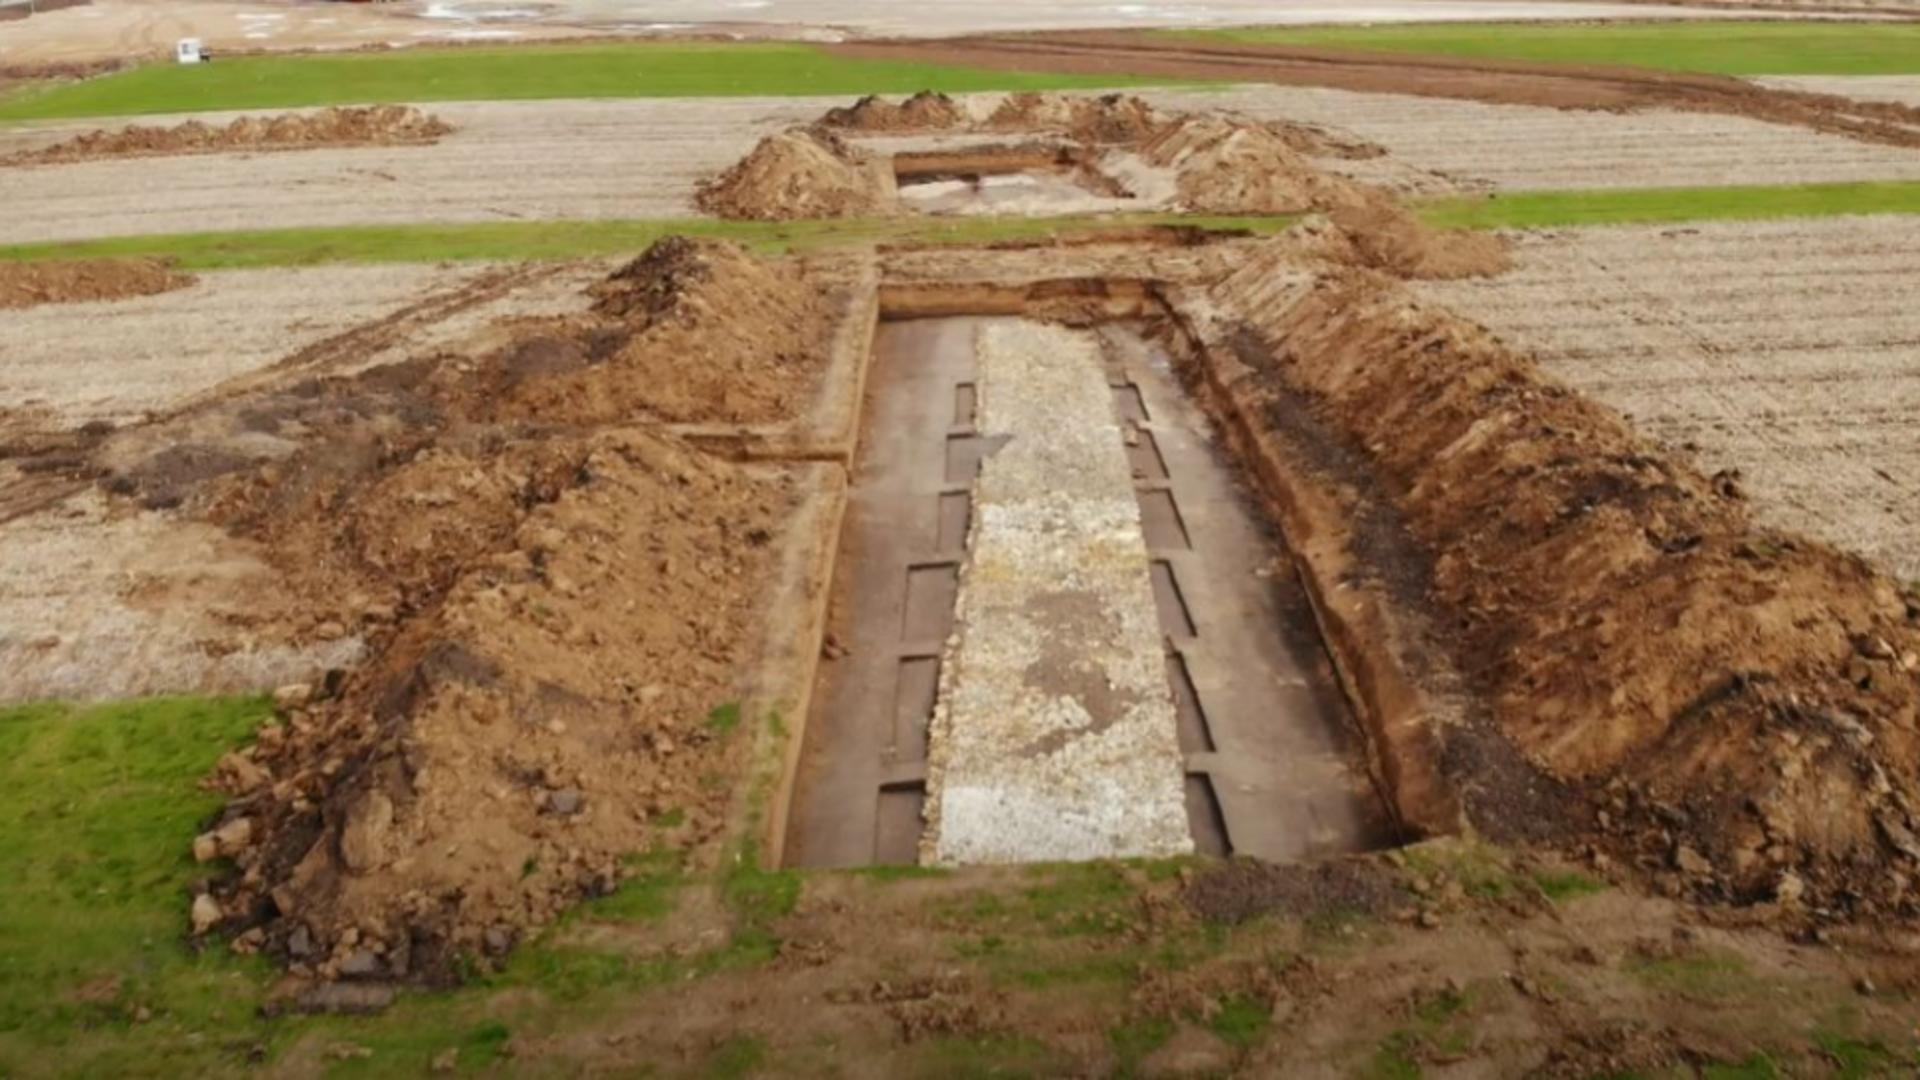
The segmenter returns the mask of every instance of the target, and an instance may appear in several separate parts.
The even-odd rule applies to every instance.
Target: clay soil
[[[446,122],[408,106],[381,105],[364,107],[335,107],[311,113],[242,117],[217,127],[194,119],[170,127],[136,126],[85,133],[44,148],[0,159],[0,165],[46,165],[105,159],[155,157],[247,151],[312,149],[321,147],[430,144],[453,130]]]
[[[120,300],[159,294],[185,288],[195,281],[191,275],[182,273],[160,260],[131,258],[22,263],[0,261],[0,310],[29,308],[47,305]]]
[[[1727,77],[1482,59],[1398,55],[1299,47],[1176,42],[1117,31],[964,38],[938,41],[855,42],[834,46],[842,55],[909,62],[958,64],[1003,69],[1093,73],[1119,70],[1168,78],[1224,79],[1587,110],[1677,110],[1749,117],[1899,147],[1920,147],[1920,108],[1888,102],[1862,102],[1834,96],[1761,87]]]

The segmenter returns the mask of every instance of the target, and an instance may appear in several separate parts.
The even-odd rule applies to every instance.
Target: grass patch
[[[0,246],[0,260],[20,261],[139,256],[172,258],[186,271],[334,264],[498,260],[543,260],[631,254],[670,234],[730,239],[767,253],[801,252],[865,243],[972,244],[1039,240],[1175,223],[1204,229],[1279,232],[1294,223],[1298,217],[1198,217],[1169,214],[1125,214],[1112,216],[924,218],[763,222],[700,219],[572,220],[425,225],[327,227],[132,236],[83,241]]]
[[[1006,1080],[1013,1078],[1062,1075],[1064,1062],[1044,1043],[1029,1037],[999,1034],[972,1036],[945,1036],[923,1042],[910,1075],[941,1080]]]
[[[613,893],[590,902],[584,909],[585,917],[600,921],[622,923],[656,923],[673,912],[677,904],[680,887],[686,882],[678,854],[671,852],[655,852],[626,859],[627,874]]]
[[[1544,896],[1557,903],[1564,902],[1607,891],[1609,887],[1605,882],[1574,870],[1536,870],[1529,876]]]
[[[1739,1062],[1730,1064],[1711,1064],[1704,1067],[1701,1073],[1704,1080],[1776,1080],[1783,1075],[1778,1067],[1769,1056],[1761,1052],[1757,1052]]]
[[[1920,25],[1862,23],[1712,22],[1597,25],[1494,24],[1292,28],[1184,32],[1194,37],[1242,43],[1296,45],[1493,59],[1598,65],[1629,65],[1663,70],[1734,75],[1892,75],[1920,73]]]
[[[1109,1040],[1119,1065],[1118,1074],[1126,1078],[1137,1075],[1144,1060],[1167,1043],[1176,1029],[1173,1021],[1160,1017],[1150,1017],[1127,1021],[1109,1030]]]
[[[1752,983],[1745,960],[1734,953],[1717,950],[1703,950],[1680,956],[1664,958],[1629,958],[1624,966],[1629,975],[1652,987],[1696,999],[1725,999],[1751,987]]]
[[[196,829],[223,801],[196,786],[221,755],[248,737],[272,712],[264,700],[171,698],[92,707],[45,705],[0,710],[0,821],[7,822],[0,850],[0,1076],[40,1073],[57,1061],[56,1071],[90,1075],[187,1074],[235,1066],[269,1033],[253,1011],[268,975],[264,964],[241,961],[217,946],[199,953],[184,945],[188,884],[204,872],[189,856]],[[133,1022],[140,1008],[152,1013],[145,1023]]]
[[[711,710],[706,719],[708,729],[719,734],[729,734],[738,728],[742,716],[740,703],[735,702],[723,704]]]
[[[705,1062],[702,1074],[714,1080],[740,1080],[755,1073],[765,1063],[767,1051],[764,1041],[753,1035],[742,1034],[730,1037],[714,1049]]]
[[[1415,204],[1423,218],[1433,225],[1482,229],[1806,218],[1859,214],[1920,213],[1920,181],[1850,183],[1520,192],[1495,195],[1426,200]]]
[[[1224,1041],[1233,1046],[1244,1049],[1254,1046],[1261,1040],[1271,1025],[1271,1010],[1254,998],[1242,995],[1232,995],[1223,1000],[1219,1009],[1208,1022],[1209,1028]]]
[[[1832,1031],[1817,1031],[1813,1037],[1820,1054],[1834,1067],[1833,1075],[1841,1080],[1862,1080],[1866,1078],[1895,1074],[1903,1063],[1897,1054],[1879,1039],[1853,1037]],[[1920,1065],[1920,1061],[1909,1058],[1904,1064],[1911,1066]]]
[[[889,884],[901,881],[944,878],[952,876],[952,871],[946,867],[915,864],[886,864],[856,868],[849,873],[878,884]]]
[[[1137,86],[1168,82],[1123,74],[1081,75],[1017,72],[841,57],[811,45],[779,43],[626,43],[568,46],[526,46],[236,57],[198,66],[157,63],[91,80],[25,91],[0,103],[0,121],[400,102],[614,98],[834,95],[939,91],[1039,90]]]
[[[320,265],[493,260],[544,260],[633,254],[669,234],[729,239],[766,253],[806,252],[873,243],[964,245],[1047,240],[1166,225],[1267,235],[1283,231],[1299,220],[1296,216],[1195,216],[1145,213],[1100,216],[923,218],[749,222],[687,219],[515,222],[307,228],[153,235],[0,246],[0,260],[24,261],[137,256],[169,258],[188,271]],[[1920,181],[1793,185],[1530,192],[1420,200],[1412,205],[1425,221],[1441,227],[1488,229],[1809,218],[1843,215],[1920,213]]]

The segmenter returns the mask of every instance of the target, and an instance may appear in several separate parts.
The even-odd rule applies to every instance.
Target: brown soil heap
[[[302,441],[294,456],[262,462],[214,454],[185,497],[186,509],[263,543],[310,607],[322,637],[356,625],[370,642],[370,661],[326,690],[285,694],[283,723],[264,729],[256,746],[223,759],[217,782],[233,799],[195,850],[232,858],[238,873],[195,901],[196,928],[233,930],[239,947],[284,953],[297,975],[434,981],[453,977],[459,956],[495,955],[578,899],[613,887],[620,857],[664,845],[700,854],[720,830],[731,786],[701,780],[740,773],[746,740],[728,737],[750,654],[756,649],[774,542],[795,498],[783,473],[725,464],[638,420],[663,414],[706,420],[724,414],[773,418],[824,365],[824,321],[812,307],[818,287],[798,265],[763,266],[729,245],[671,239],[595,287],[596,311],[578,319],[508,323],[508,344],[482,357],[431,356],[345,378],[311,381],[248,403],[243,418],[257,434]],[[697,416],[691,405],[722,381],[762,385]],[[137,468],[115,478],[116,489],[138,494],[145,477]]]
[[[105,259],[41,262],[0,262],[0,309],[18,309],[46,304],[117,300],[163,293],[187,287],[195,281],[195,277],[177,271],[164,261],[144,258],[115,258]]]
[[[1368,191],[1360,201],[1334,208],[1325,217],[1299,225],[1289,235],[1303,252],[1311,252],[1342,266],[1371,268],[1400,278],[1442,280],[1496,276],[1512,267],[1511,245],[1506,238],[1496,233],[1466,230],[1439,230],[1425,224],[1417,216],[1383,194]]]
[[[768,137],[734,167],[702,187],[696,200],[700,208],[723,218],[759,220],[807,219],[871,216],[893,212],[897,187],[888,161],[852,147],[828,129],[802,127]]]
[[[866,96],[853,106],[831,109],[821,121],[829,127],[853,131],[875,133],[949,130],[966,124],[966,115],[948,95],[929,91],[922,91],[896,105],[878,96]]]
[[[1149,138],[1165,123],[1148,103],[1138,97],[1118,94],[1090,97],[1028,92],[1011,95],[996,108],[983,125],[984,130],[1015,132],[1058,132],[1091,143],[1135,143]]]
[[[1186,115],[1164,127],[1142,145],[1140,153],[1149,163],[1175,171],[1182,208],[1203,213],[1248,214],[1286,214],[1358,205],[1366,198],[1360,185],[1317,168],[1300,149],[1305,139],[1285,137],[1276,127],[1211,116]]]
[[[1221,285],[1214,299],[1242,319],[1263,347],[1239,350],[1278,401],[1296,395],[1369,471],[1431,562],[1430,599],[1448,632],[1455,661],[1491,707],[1499,730],[1541,771],[1586,795],[1605,842],[1680,891],[1740,902],[1774,899],[1849,915],[1915,908],[1910,882],[1920,850],[1911,794],[1920,778],[1920,599],[1853,556],[1754,526],[1730,477],[1704,477],[1637,436],[1619,416],[1570,392],[1479,328],[1414,300],[1404,288],[1368,269],[1306,272],[1286,239]]]
[[[7,165],[61,164],[98,159],[186,155],[259,150],[292,150],[334,146],[431,144],[454,129],[443,121],[409,106],[382,105],[378,106],[326,108],[315,113],[241,117],[221,127],[194,120],[170,127],[131,126],[115,131],[92,131],[43,149],[17,154],[0,162]]]

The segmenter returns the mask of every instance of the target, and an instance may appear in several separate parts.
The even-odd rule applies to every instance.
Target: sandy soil
[[[231,158],[93,162],[10,170],[9,199],[24,211],[0,218],[0,244],[215,229],[417,222],[692,216],[696,184],[737,162],[764,135],[816,117],[842,98],[444,104],[433,111],[458,129],[437,145],[312,151],[247,157],[244,169],[220,166]],[[1727,116],[1663,112],[1627,115],[1306,88],[1259,87],[1212,94],[1156,93],[1144,96],[1166,108],[1227,108],[1265,119],[1296,120],[1341,129],[1389,148],[1389,157],[1335,163],[1338,171],[1400,190],[1435,191],[1444,173],[1466,188],[1579,188],[1920,178],[1920,153]],[[95,126],[71,123],[0,131],[0,155],[44,146]],[[153,194],[134,206],[123,197],[133,186]],[[511,190],[496,181],[509,173],[517,179]]]
[[[845,102],[836,98],[488,103],[435,105],[432,111],[457,129],[435,146],[321,149],[292,154],[92,162],[9,170],[9,202],[33,213],[9,213],[0,225],[0,243],[177,231],[438,221],[473,222],[552,218],[632,218],[690,216],[696,181],[729,166],[765,135]],[[0,153],[32,149],[99,125],[75,122],[0,133]],[[133,205],[124,196],[130,189],[152,193]],[[203,117],[215,123],[236,113]],[[244,159],[243,169],[223,164]]]
[[[260,368],[297,349],[379,316],[425,290],[447,287],[477,272],[473,266],[452,270],[427,265],[209,272],[190,288],[156,296],[113,302],[56,305],[0,313],[0,400],[44,415],[53,426],[76,427],[96,420],[122,424],[147,412],[170,409],[230,379]]]
[[[1000,30],[1295,23],[1717,17],[1752,11],[1624,3],[1561,3],[1538,0],[1378,0],[1359,6],[1327,0],[1279,8],[1262,0],[1206,0],[1198,3],[1119,5],[1093,0],[983,4],[966,0],[938,0],[906,9],[890,0],[773,0],[755,4],[653,0],[540,0],[533,2],[478,0],[425,0],[379,5],[349,5],[281,0],[238,3],[219,0],[98,0],[79,8],[43,13],[10,25],[0,44],[0,64],[141,57],[168,52],[177,38],[197,35],[214,51],[353,47],[362,45],[549,40],[600,34],[714,34],[774,38],[836,38],[852,34],[938,35]]]
[[[1872,556],[1902,579],[1920,578],[1920,373],[1913,362],[1920,343],[1920,318],[1909,301],[1920,264],[1920,224],[1905,216],[1790,223],[1564,231],[1521,239],[1514,273],[1496,280],[1425,285],[1425,291],[1541,356],[1553,374],[1632,416],[1637,427],[1674,446],[1695,446],[1704,471],[1736,469],[1763,520]]]
[[[1754,80],[1762,85],[1816,93],[1833,94],[1865,101],[1884,101],[1920,106],[1920,76],[1801,76],[1787,77],[1773,76]]]

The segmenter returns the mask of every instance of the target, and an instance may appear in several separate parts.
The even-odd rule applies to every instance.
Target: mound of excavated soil
[[[1289,136],[1272,126],[1190,113],[1165,126],[1141,146],[1140,155],[1149,163],[1175,172],[1179,202],[1184,209],[1206,213],[1243,214],[1285,214],[1360,205],[1367,197],[1359,184],[1319,169],[1299,148],[1303,139]]]
[[[499,955],[523,932],[619,879],[619,857],[664,845],[700,856],[721,828],[734,787],[710,779],[740,775],[745,742],[708,721],[715,708],[737,701],[762,627],[774,545],[796,497],[785,472],[730,465],[638,422],[680,409],[701,421],[734,412],[766,419],[824,364],[825,324],[810,305],[814,286],[798,265],[762,265],[730,245],[669,239],[596,286],[590,315],[503,323],[506,344],[483,355],[434,355],[262,396],[239,411],[246,438],[186,460],[121,471],[109,486],[134,495],[158,469],[190,512],[260,544],[311,610],[311,633],[323,638],[355,627],[369,642],[369,661],[312,698],[290,693],[280,722],[220,765],[217,782],[233,797],[196,852],[230,857],[238,871],[195,900],[195,928],[236,931],[238,947],[284,954],[298,975],[431,981],[452,976],[460,955]],[[753,380],[755,365],[780,365],[777,394],[722,385]],[[244,455],[248,440],[295,447],[263,459]]]
[[[0,262],[0,309],[18,309],[48,304],[114,300],[158,294],[182,288],[194,283],[195,277],[177,271],[161,260],[138,258],[40,262]]]
[[[700,208],[723,218],[761,220],[827,218],[879,215],[893,212],[897,187],[888,161],[853,147],[826,129],[795,128],[766,138],[738,164],[702,187],[696,200]]]
[[[624,417],[645,416],[668,421],[747,424],[772,422],[801,413],[828,360],[822,349],[829,317],[815,284],[785,269],[752,258],[737,247],[676,239],[666,240],[595,289],[596,310],[603,324],[553,328],[556,333],[522,342],[507,368],[530,363],[572,367],[535,380],[519,377],[499,395],[493,415],[538,419],[562,416],[575,423],[613,423]]]
[[[413,107],[382,105],[378,106],[326,108],[315,113],[241,117],[225,125],[211,125],[194,119],[172,127],[132,126],[113,131],[88,132],[49,147],[12,156],[0,164],[21,165],[67,163],[99,159],[200,154],[257,150],[281,150],[353,145],[428,144],[453,131],[450,125]]]
[[[959,105],[945,94],[923,91],[896,104],[877,96],[864,97],[853,106],[831,109],[821,121],[829,127],[865,133],[879,133],[947,130],[967,124],[970,118]]]
[[[1334,263],[1378,270],[1401,278],[1441,280],[1496,276],[1512,267],[1511,245],[1505,238],[1492,232],[1435,229],[1384,194],[1370,193],[1362,201],[1334,208],[1326,217],[1302,224],[1289,233],[1302,251],[1311,251]]]
[[[984,130],[1004,132],[1058,132],[1093,143],[1134,143],[1148,138],[1165,123],[1147,102],[1137,97],[1116,94],[1097,97],[1034,93],[1010,94],[982,124]]]
[[[1917,908],[1911,885],[1920,857],[1913,791],[1920,780],[1920,598],[1851,555],[1754,526],[1730,477],[1704,477],[1636,435],[1619,416],[1564,389],[1480,328],[1412,299],[1406,289],[1367,269],[1304,274],[1282,239],[1269,259],[1253,259],[1215,292],[1265,343],[1262,375],[1281,393],[1298,395],[1373,475],[1431,561],[1431,599],[1448,626],[1456,662],[1491,704],[1500,732],[1538,768],[1590,799],[1598,833],[1677,890],[1735,902],[1771,899],[1853,915]]]

